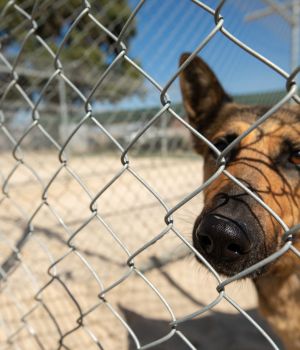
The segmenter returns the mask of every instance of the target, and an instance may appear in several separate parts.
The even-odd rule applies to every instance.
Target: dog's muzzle
[[[267,256],[264,243],[264,235],[260,222],[252,209],[253,201],[249,196],[245,196],[242,201],[240,196],[238,200],[228,197],[227,200],[222,202],[221,196],[217,196],[209,208],[205,208],[196,221],[193,232],[193,242],[194,246],[199,252],[218,272],[229,276],[239,272]]]
[[[207,215],[201,222],[197,229],[196,233],[198,240],[197,244],[199,244],[200,248],[203,252],[217,263],[224,261],[229,262],[237,261],[249,253],[253,245],[246,232],[235,222],[226,217],[215,214]]]

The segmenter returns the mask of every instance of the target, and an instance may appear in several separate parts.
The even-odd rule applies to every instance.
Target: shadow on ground
[[[185,336],[197,349],[214,350],[267,350],[272,348],[265,338],[260,334],[258,330],[248,322],[242,314],[229,314],[216,312],[198,319],[188,321],[184,323],[179,328]],[[170,331],[170,327],[167,321],[147,318],[127,309],[121,308],[126,320],[139,339],[142,345],[153,341],[164,336]],[[185,350],[190,349],[179,336],[173,336],[171,339],[153,348],[156,350]],[[271,331],[269,327],[259,315],[256,310],[248,310],[248,312],[267,332],[281,349],[283,349],[279,341]],[[129,336],[128,345],[128,350],[137,349],[133,339]]]

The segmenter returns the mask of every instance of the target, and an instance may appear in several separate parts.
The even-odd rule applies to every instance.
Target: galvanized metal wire
[[[39,25],[36,19],[36,12],[41,4],[39,0],[34,1],[31,12],[27,12],[17,1],[9,0],[1,10],[1,18],[5,17],[10,10],[16,13],[26,22],[27,29],[17,55],[13,63],[9,62],[4,53],[0,51],[0,62],[9,74],[10,79],[1,96],[0,105],[0,135],[6,138],[13,161],[9,173],[1,173],[1,193],[0,208],[6,208],[7,202],[17,213],[24,224],[21,238],[13,234],[11,238],[0,232],[2,244],[10,254],[4,254],[0,271],[1,281],[1,293],[11,299],[18,310],[19,323],[12,328],[4,319],[0,320],[4,342],[0,347],[4,349],[22,349],[22,334],[26,333],[38,349],[72,349],[67,340],[75,334],[80,338],[82,330],[96,349],[105,349],[87,320],[100,308],[104,308],[123,328],[132,340],[136,349],[150,349],[160,345],[175,337],[181,338],[187,349],[197,349],[180,328],[180,325],[210,311],[223,300],[229,303],[249,321],[249,326],[257,329],[273,349],[279,349],[278,345],[258,323],[234,300],[228,295],[226,289],[228,285],[243,278],[290,251],[299,256],[299,252],[293,244],[293,237],[298,233],[299,225],[290,228],[274,211],[246,186],[227,171],[226,156],[231,149],[252,131],[267,120],[287,102],[293,99],[296,103],[300,103],[295,79],[300,67],[293,72],[287,72],[273,62],[245,44],[226,29],[226,18],[221,15],[226,0],[221,0],[215,9],[198,0],[192,0],[198,11],[205,11],[215,25],[187,59],[169,79],[163,87],[129,56],[126,41],[126,34],[135,18],[147,1],[141,0],[134,9],[118,35],[113,33],[94,16],[92,4],[84,0],[80,10],[66,32],[56,52],[51,46],[38,32]],[[224,150],[220,153],[206,137],[192,127],[173,107],[172,98],[167,94],[179,75],[191,61],[208,43],[213,42],[217,33],[223,35],[224,39],[230,41],[281,76],[286,80],[286,93],[284,97]],[[174,214],[182,207],[216,180],[222,173],[257,201],[282,227],[285,232],[281,249],[259,262],[232,277],[223,279],[198,251],[192,245],[178,228]],[[171,206],[164,199],[151,184],[141,176],[131,156],[131,152],[135,145],[154,124],[166,117],[166,112],[200,140],[208,145],[218,156],[218,170],[203,184]],[[147,269],[143,269],[136,261],[145,251],[162,240],[177,237],[191,253],[200,259],[215,279],[217,295],[211,302],[178,319],[168,300],[156,284],[147,277]],[[125,61],[154,88],[160,100],[161,106],[124,147],[105,126],[94,115],[93,96],[121,61]],[[143,188],[162,210],[163,229],[155,234],[146,242],[132,250],[115,229],[109,224],[103,214],[101,199],[110,188],[126,175],[130,177]],[[65,71],[61,56],[72,32],[84,17],[112,40],[117,53],[105,71],[100,72],[88,95],[84,94]],[[148,289],[152,291],[168,315],[169,330],[164,336],[147,343],[141,343],[138,336],[111,300],[110,295],[134,276],[143,280]],[[97,191],[93,192],[73,167],[71,159],[68,154],[68,147],[86,123],[90,123],[95,127],[110,141],[119,157],[119,165],[112,176],[104,183],[99,183]],[[63,141],[53,138],[43,125],[40,112],[44,95],[54,81],[70,89],[81,104],[81,118]],[[107,284],[82,251],[81,246],[76,243],[78,238],[90,224],[97,221],[124,255],[122,275],[116,275],[114,280]],[[33,98],[22,86],[18,69],[20,60],[26,46],[31,39],[37,41],[48,54],[53,63],[52,73],[47,79],[37,98]],[[75,228],[69,226],[52,202],[51,191],[62,174],[72,179],[84,194],[88,203],[87,209],[89,213]],[[93,305],[83,306],[73,290],[59,271],[59,267],[63,262],[67,262],[70,257],[77,257],[80,263],[95,282],[95,300]],[[58,161],[46,180],[39,175],[39,170],[31,166],[24,144],[26,140],[34,131],[39,131],[55,151]],[[38,237],[39,227],[39,216],[44,210],[53,219],[68,238],[63,243],[63,247],[59,256],[54,256],[50,249]],[[4,107],[11,92],[17,92],[24,104],[31,114],[31,121],[19,138],[10,129],[9,118]],[[12,181],[18,172],[25,169],[29,174],[40,191],[39,202],[25,208],[13,191]],[[66,328],[57,319],[51,307],[52,300],[44,296],[54,285],[60,289],[76,310],[76,319],[71,319],[71,326]],[[48,259],[48,272],[40,271],[48,281],[41,286],[33,269],[26,261],[23,251],[33,240]],[[49,345],[43,343],[41,335],[31,318],[39,309],[46,315],[56,332],[54,343]],[[33,290],[34,298],[27,303],[21,304],[14,296],[10,288],[15,287],[14,272],[19,269],[28,277],[28,285],[19,287]]]

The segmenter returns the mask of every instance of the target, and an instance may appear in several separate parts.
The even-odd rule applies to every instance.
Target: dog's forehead
[[[220,112],[217,119],[214,130],[212,130],[212,136],[221,133],[219,132],[227,133],[240,134],[244,132],[260,118],[268,112],[269,107],[257,106],[245,106],[231,103],[224,107]],[[300,142],[300,105],[292,105],[280,109],[271,115],[270,118],[265,121],[257,127],[257,132],[270,136],[280,136],[285,137],[289,136],[294,138],[298,137]]]

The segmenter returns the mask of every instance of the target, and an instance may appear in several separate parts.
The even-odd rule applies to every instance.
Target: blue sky
[[[144,70],[163,86],[176,71],[179,58],[182,52],[193,51],[198,45],[214,27],[214,18],[190,0],[146,0],[137,17],[137,34],[130,44],[129,56],[139,61]],[[218,33],[199,55],[205,59],[216,73],[227,91],[232,94],[239,94],[285,89],[285,80],[269,68],[233,44],[223,35]],[[249,22],[245,22],[245,16],[254,10],[265,7],[264,3],[260,0],[247,1],[243,0],[228,0],[221,12],[225,20],[225,27],[241,40],[271,60],[285,70],[290,71],[290,29],[287,23],[278,15],[271,15],[262,20]],[[159,105],[159,97],[155,89],[148,84],[148,94],[145,99],[131,98],[120,103],[120,107],[137,107],[147,105]],[[180,94],[177,80],[169,91],[172,101],[180,101]],[[219,1],[207,0],[205,3],[214,8]],[[139,2],[136,0],[129,0],[132,8]]]

